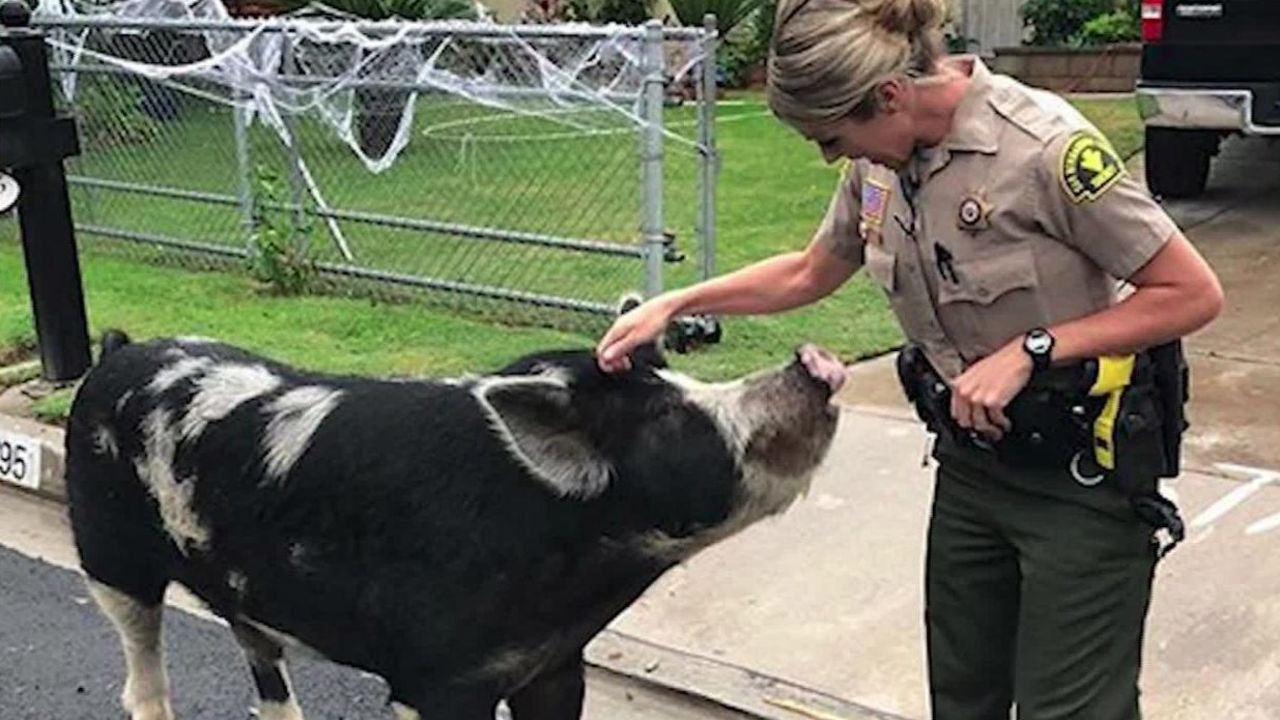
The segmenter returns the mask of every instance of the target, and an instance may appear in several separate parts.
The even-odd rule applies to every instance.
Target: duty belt
[[[1110,480],[1129,498],[1136,513],[1146,522],[1169,533],[1172,540],[1161,548],[1161,556],[1184,538],[1185,530],[1175,506],[1157,491],[1158,479],[1178,475],[1181,437],[1187,426],[1184,410],[1189,376],[1179,340],[1132,355],[1097,358],[1036,373],[1004,410],[1013,427],[1000,441],[990,441],[973,431],[962,428],[950,417],[950,388],[917,346],[906,346],[898,357],[899,380],[918,414],[942,444],[993,454],[1000,462],[1012,467],[1068,469],[1081,485],[1095,485]]]

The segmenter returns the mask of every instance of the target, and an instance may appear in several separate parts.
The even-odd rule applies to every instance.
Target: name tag
[[[39,439],[0,430],[0,480],[34,490],[40,487],[40,472],[41,444]]]

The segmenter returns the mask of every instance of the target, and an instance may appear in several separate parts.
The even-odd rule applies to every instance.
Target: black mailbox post
[[[45,380],[60,382],[73,380],[84,374],[91,364],[84,299],[63,160],[80,152],[73,118],[55,115],[51,80],[43,34],[30,28],[30,9],[20,0],[1,0],[0,5],[0,172],[12,175],[21,191],[17,205],[34,317]]]

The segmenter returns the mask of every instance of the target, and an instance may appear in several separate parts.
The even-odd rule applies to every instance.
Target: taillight
[[[1141,26],[1143,42],[1157,42],[1162,39],[1163,31],[1163,0],[1141,0]]]

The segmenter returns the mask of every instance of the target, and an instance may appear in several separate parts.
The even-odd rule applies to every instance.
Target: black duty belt
[[[899,380],[921,419],[943,444],[993,454],[998,461],[1010,467],[1069,470],[1079,483],[1092,486],[1110,480],[1130,499],[1135,511],[1145,522],[1168,532],[1173,541],[1161,548],[1161,556],[1184,538],[1185,531],[1175,506],[1157,491],[1158,480],[1179,474],[1181,437],[1186,428],[1185,405],[1188,398],[1188,369],[1178,340],[1133,355],[1096,358],[1035,373],[1027,385],[1004,409],[1013,426],[999,441],[991,441],[954,423],[950,409],[950,387],[928,362],[920,347],[906,346],[898,357]]]

